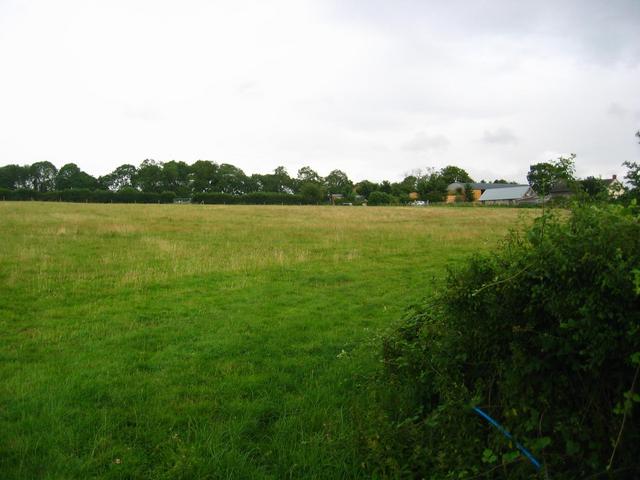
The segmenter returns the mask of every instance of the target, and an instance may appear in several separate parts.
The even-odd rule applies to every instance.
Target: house
[[[473,192],[473,201],[478,201],[484,193],[488,190],[509,188],[515,186],[512,184],[480,183],[469,183]],[[446,203],[453,203],[457,201],[464,200],[465,190],[467,184],[460,182],[453,182],[447,188]]]
[[[611,198],[617,198],[625,193],[625,189],[623,184],[617,179],[617,175],[613,175],[611,179],[603,179],[602,182],[606,185],[608,193]]]
[[[526,185],[509,185],[504,188],[492,189],[486,189],[479,199],[479,201],[484,205],[512,205],[520,203],[527,203],[535,201],[538,197],[530,186]]]

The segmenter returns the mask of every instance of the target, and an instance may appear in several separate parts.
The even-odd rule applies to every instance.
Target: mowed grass
[[[401,317],[406,307],[446,280],[446,267],[474,252],[495,248],[507,231],[536,213],[512,209],[462,208],[289,207],[173,205],[109,205],[1,202],[0,211],[0,479],[71,478],[355,478],[368,476],[361,462],[352,405],[367,406],[361,400],[364,377],[377,370],[375,335]]]

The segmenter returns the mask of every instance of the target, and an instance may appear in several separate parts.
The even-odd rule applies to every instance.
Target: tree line
[[[0,198],[16,200],[46,200],[139,203],[170,203],[177,197],[191,198],[197,203],[233,203],[310,204],[367,201],[369,205],[405,204],[419,198],[430,203],[442,202],[446,199],[448,186],[453,183],[464,185],[457,193],[459,201],[473,201],[472,178],[463,168],[452,165],[439,169],[431,168],[413,171],[398,182],[364,180],[354,183],[343,170],[334,169],[325,178],[309,166],[300,167],[296,176],[290,176],[286,168],[280,165],[272,173],[247,175],[243,170],[231,164],[199,160],[190,165],[182,161],[161,162],[146,158],[139,166],[123,164],[106,175],[95,177],[82,170],[74,163],[67,163],[58,170],[52,162],[42,161],[27,165],[12,164],[0,167]],[[538,194],[544,196],[559,182],[571,183],[581,194],[594,199],[604,199],[608,194],[608,185],[599,178],[591,177],[577,181],[573,178],[575,154],[569,157],[531,165],[526,179]],[[624,162],[628,185],[623,199],[640,201],[640,165],[635,162]],[[479,183],[516,183],[501,179],[486,182],[483,178]]]
[[[363,180],[355,184],[343,170],[335,169],[324,177],[307,165],[299,169],[296,176],[290,176],[286,168],[280,165],[272,173],[247,175],[242,169],[230,164],[199,160],[190,165],[182,161],[161,162],[146,158],[138,167],[131,164],[123,164],[106,175],[95,177],[82,170],[75,163],[67,163],[58,170],[52,162],[42,161],[27,165],[11,164],[0,168],[0,189],[13,192],[12,198],[19,199],[26,198],[53,199],[56,195],[62,200],[73,198],[69,191],[95,192],[90,196],[98,201],[108,201],[113,199],[143,201],[167,201],[174,197],[198,198],[204,201],[213,199],[212,203],[233,203],[238,197],[257,198],[269,203],[270,198],[283,200],[277,203],[292,203],[285,200],[285,195],[291,195],[301,203],[322,203],[339,197],[339,201],[354,201],[358,196],[363,200],[370,200],[373,204],[408,203],[412,192],[417,192],[421,199],[436,202],[442,201],[447,193],[447,186],[454,182],[468,183],[474,181],[465,170],[456,166],[447,166],[438,170],[431,168],[424,171],[414,171],[399,182]],[[501,178],[495,183],[508,183]],[[279,194],[267,196],[258,193]]]

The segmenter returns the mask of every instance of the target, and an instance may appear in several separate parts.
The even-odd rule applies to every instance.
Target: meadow
[[[446,268],[475,252],[496,248],[507,232],[536,214],[530,210],[479,208],[460,208],[153,205],[110,205],[0,201],[0,479],[116,478],[147,479],[211,478],[371,478],[359,454],[358,409],[366,408],[367,379],[379,369],[377,336],[404,315],[405,309],[448,278]]]

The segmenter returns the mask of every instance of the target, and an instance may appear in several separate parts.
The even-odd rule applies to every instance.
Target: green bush
[[[368,200],[368,205],[372,206],[385,205],[398,204],[398,199],[394,196],[388,193],[383,192],[379,191],[374,191],[369,195]]]
[[[105,190],[73,189],[56,191],[40,192],[32,190],[23,189],[17,190],[5,190],[0,193],[0,199],[19,201],[32,200],[43,201],[81,202],[96,203],[172,203],[175,196],[175,192],[164,192],[160,193],[144,192],[139,191],[133,188],[127,188],[116,192]]]
[[[263,204],[274,205],[278,204],[293,205],[306,203],[301,195],[296,195],[283,193],[267,192],[258,192],[242,195],[237,195],[215,192],[195,194],[192,198],[192,203],[217,204]]]
[[[270,192],[256,192],[243,195],[240,198],[240,202],[244,204],[258,204],[277,205],[281,204],[288,205],[296,205],[304,203],[304,201],[301,195],[296,195],[284,193]]]
[[[553,479],[600,478],[638,478],[640,474],[640,412],[638,408],[640,380],[640,300],[634,284],[640,265],[640,223],[632,211],[621,206],[578,206],[569,214],[556,214],[539,219],[526,234],[513,234],[496,254],[473,257],[448,277],[446,286],[414,308],[400,326],[383,339],[384,374],[380,385],[381,407],[375,414],[376,429],[364,431],[371,462],[383,475],[428,478],[544,478],[545,472]],[[538,474],[507,439],[470,410],[478,405],[505,426],[546,465]]]

